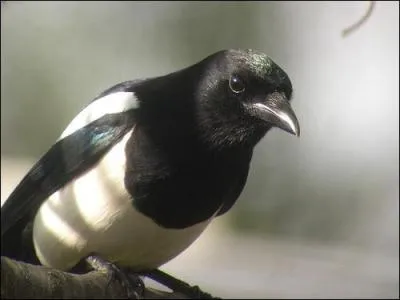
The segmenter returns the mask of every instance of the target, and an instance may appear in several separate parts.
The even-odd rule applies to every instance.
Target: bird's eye
[[[240,77],[236,75],[232,75],[230,78],[229,84],[231,91],[237,94],[241,93],[245,91],[245,85],[244,81]]]

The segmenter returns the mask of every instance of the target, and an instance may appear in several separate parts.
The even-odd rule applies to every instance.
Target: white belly
[[[145,268],[155,268],[167,262],[188,247],[204,230],[212,218],[208,220],[185,229],[166,229],[159,226],[149,218],[134,209],[131,197],[126,191],[123,185],[125,169],[125,145],[132,132],[129,132],[118,145],[101,160],[99,167],[92,169],[75,181],[52,195],[41,207],[34,221],[33,238],[36,252],[42,264],[56,268],[67,270],[72,267],[83,258],[92,252],[96,252],[104,258],[121,265],[129,266],[138,270]]]

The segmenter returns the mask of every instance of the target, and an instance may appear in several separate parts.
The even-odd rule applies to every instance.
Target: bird
[[[263,52],[250,49],[226,49],[211,54],[192,65],[165,75],[121,82],[105,90],[86,105],[72,120],[54,143],[23,177],[1,208],[2,256],[67,271],[76,268],[84,258],[95,257],[118,268],[128,267],[137,272],[156,269],[185,251],[204,231],[212,221],[230,211],[241,194],[247,180],[254,149],[263,137],[274,127],[296,136],[300,136],[300,124],[291,106],[293,90],[291,80],[284,70]]]

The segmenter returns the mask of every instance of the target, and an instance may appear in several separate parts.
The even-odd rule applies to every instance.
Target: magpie
[[[246,183],[254,148],[270,129],[275,127],[297,136],[301,133],[299,123],[291,107],[292,85],[288,75],[266,54],[254,50],[228,49],[211,54],[193,65],[166,75],[144,79],[122,82],[104,91],[88,104],[69,124],[58,139],[28,172],[1,207],[2,256],[68,271],[75,269],[84,258],[96,257],[119,268],[127,267],[137,272],[156,269],[177,256],[194,242],[213,219],[229,211],[240,195]]]

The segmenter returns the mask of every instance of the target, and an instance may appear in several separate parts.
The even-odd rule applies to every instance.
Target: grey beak
[[[269,123],[273,126],[277,127],[298,137],[300,136],[300,126],[297,118],[294,112],[291,107],[289,102],[286,98],[282,93],[275,92],[270,95],[262,102],[253,103],[248,105],[253,114],[265,121]]]

